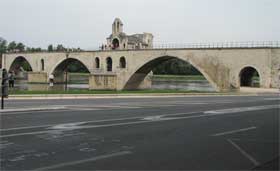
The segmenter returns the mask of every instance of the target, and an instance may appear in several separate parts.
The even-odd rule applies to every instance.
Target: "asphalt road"
[[[279,169],[279,124],[280,96],[251,96],[181,97],[139,98],[116,98],[81,100],[7,100],[7,106],[11,111],[0,113],[1,122],[0,149],[1,170],[230,170]],[[23,111],[13,110],[14,109],[24,109]]]

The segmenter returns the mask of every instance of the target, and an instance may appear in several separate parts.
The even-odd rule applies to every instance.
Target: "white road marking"
[[[31,111],[35,111],[50,110],[56,110],[65,109],[65,106],[60,106],[54,105],[56,106],[48,106],[36,107],[26,108],[22,107],[24,108],[12,109],[8,109],[0,110],[0,114],[3,115],[2,113],[9,112],[22,112]]]
[[[1,141],[0,144],[0,150],[1,150],[9,146],[14,145],[14,143],[6,141]]]
[[[242,156],[244,156],[252,162],[255,166],[259,166],[260,164],[260,163],[245,151],[235,143],[231,140],[229,138],[228,141],[229,142],[242,154],[244,155]]]
[[[212,113],[209,111],[204,112],[205,113],[208,113],[206,114],[200,114],[197,113],[203,113],[203,112],[202,110],[201,112],[180,113],[175,114],[171,114],[161,115],[163,117],[169,116],[173,116],[169,118],[163,118],[159,120],[156,121],[146,120],[143,121],[143,118],[142,117],[126,118],[109,120],[85,122],[86,123],[94,123],[110,121],[119,121],[136,119],[137,120],[142,119],[142,120],[138,121],[129,122],[110,124],[97,125],[87,126],[79,126],[74,129],[87,129],[94,128],[109,127],[116,126],[129,125],[147,123],[154,122],[158,122],[171,120],[175,120],[188,119],[195,118],[206,117],[222,115],[233,114],[238,112],[216,112]],[[48,129],[47,131],[38,131],[21,133],[4,135],[0,136],[0,138],[12,137],[16,136],[29,135],[34,135],[38,134],[51,133]],[[276,106],[276,105],[267,105],[270,107],[264,107],[258,108],[258,110],[262,110],[271,109],[271,106]],[[196,113],[199,115],[180,117],[174,117],[175,116],[178,115],[185,115],[196,114]],[[255,111],[258,106],[255,107],[251,107],[249,108],[254,108]],[[12,128],[9,130],[14,129],[14,130],[17,128]],[[4,129],[6,132],[8,129]],[[230,109],[224,109],[227,110],[232,110]],[[248,114],[253,114],[251,113],[245,113]],[[74,123],[69,123],[72,124],[76,124]],[[0,131],[3,131],[3,130],[0,129]],[[277,105],[277,109],[279,106]],[[51,125],[54,126],[56,125]]]
[[[80,125],[86,124],[86,122],[79,122],[75,123],[69,123],[56,125],[50,128],[52,129],[56,129],[57,131],[57,129],[68,130],[73,130],[79,128],[79,124]]]
[[[221,136],[231,134],[242,132],[252,130],[257,128],[255,127],[251,127],[247,128],[241,129],[230,131],[219,133],[212,135],[210,136]]]
[[[32,132],[20,133],[16,134],[2,135],[0,137],[1,138],[13,137],[27,135],[35,135],[49,133],[53,132],[51,131],[34,131],[36,132]]]
[[[65,110],[65,107],[63,111],[63,109],[59,109],[58,111],[58,109],[54,110],[36,110],[32,111],[37,113],[30,113],[30,111],[25,111],[19,112],[21,111],[15,112],[1,113],[0,112],[0,116],[6,115],[10,115],[25,114],[30,114],[45,113],[50,113],[61,112],[70,111],[69,109]]]
[[[22,127],[10,128],[4,129],[0,129],[0,132],[2,132],[16,130],[30,129],[37,128],[42,128],[51,127],[62,124],[76,124],[81,122],[75,122],[73,123],[62,123],[54,124],[44,125],[36,126]],[[129,117],[127,118],[110,119],[102,120],[97,120],[83,122],[86,124],[91,123],[93,123],[107,122],[114,121],[119,121],[130,120],[137,119],[141,119],[144,117]],[[200,113],[203,111],[195,111],[197,112],[181,113],[172,113],[160,115],[163,116],[171,116],[182,115],[186,115],[198,113]]]
[[[40,168],[34,169],[34,171],[39,171],[50,170],[57,169],[63,167],[67,167],[75,165],[84,163],[89,162],[91,162],[104,159],[120,156],[131,154],[133,153],[130,151],[121,151],[123,152],[119,152],[110,154],[102,155],[86,159],[82,160],[67,162],[54,165]]]
[[[246,107],[234,108],[228,109],[216,110],[203,112],[206,114],[215,114],[230,113],[236,113],[245,112],[252,111],[263,110],[267,109],[280,108],[280,105],[266,105],[264,106],[260,106]]]
[[[279,100],[280,100],[280,98],[278,97],[276,98],[265,98],[264,100],[270,101]]]
[[[160,116],[151,116],[143,118],[143,120],[153,121],[157,121],[161,119],[162,119],[163,116],[159,115]]]

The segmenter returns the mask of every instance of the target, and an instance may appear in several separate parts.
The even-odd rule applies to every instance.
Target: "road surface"
[[[0,147],[1,153],[0,158],[1,170],[241,170],[264,169],[279,169],[279,109],[280,97],[271,95],[264,96],[228,96],[182,97],[134,98],[117,98],[73,100],[7,100],[7,107],[10,111],[0,113],[1,123]]]

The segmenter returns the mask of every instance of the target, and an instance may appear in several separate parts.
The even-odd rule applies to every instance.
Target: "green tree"
[[[31,52],[31,48],[30,47],[26,47],[26,51],[29,52]]]
[[[9,50],[10,52],[15,51],[17,45],[15,41],[13,41],[9,43],[7,48],[8,52]]]
[[[53,45],[51,43],[48,47],[48,51],[51,52],[54,50],[53,47]]]
[[[194,67],[189,63],[181,60],[175,59],[171,59],[167,61],[165,61],[161,63],[153,69],[153,73],[156,75],[162,75],[166,74],[175,75],[201,75],[201,73]]]
[[[65,49],[63,45],[62,44],[58,44],[56,50],[57,51],[61,52],[65,51]]]
[[[7,48],[7,41],[4,39],[0,37],[0,54],[2,54],[6,52]]]
[[[39,47],[37,48],[35,48],[35,52],[41,52],[43,50]]]
[[[23,43],[19,43],[16,45],[16,49],[20,51],[21,52],[23,52],[25,49],[25,45]]]

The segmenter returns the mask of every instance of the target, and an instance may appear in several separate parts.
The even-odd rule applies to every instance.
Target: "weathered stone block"
[[[48,79],[47,74],[46,72],[28,72],[28,83],[48,83]]]
[[[92,90],[116,90],[117,88],[117,75],[115,74],[93,74],[89,76],[89,89]]]

